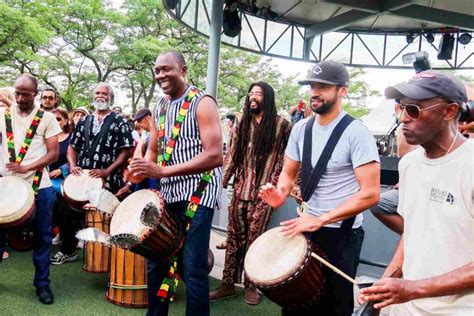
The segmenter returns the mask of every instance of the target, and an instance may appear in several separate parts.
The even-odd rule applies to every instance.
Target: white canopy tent
[[[369,113],[361,118],[364,123],[367,126],[374,136],[377,135],[384,135],[391,130],[396,120],[394,109],[395,104],[394,100],[384,99],[378,102],[380,103]]]

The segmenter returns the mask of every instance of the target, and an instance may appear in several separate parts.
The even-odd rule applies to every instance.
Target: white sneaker
[[[75,251],[74,253],[70,255],[66,255],[59,251],[50,259],[51,264],[56,265],[60,265],[67,262],[72,262],[77,260],[77,254]]]

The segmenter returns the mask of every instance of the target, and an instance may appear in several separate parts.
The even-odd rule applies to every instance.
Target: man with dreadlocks
[[[241,120],[233,134],[231,145],[224,162],[223,186],[227,186],[230,179],[234,175],[234,188],[232,200],[229,206],[229,217],[226,253],[222,284],[218,289],[210,293],[210,300],[214,301],[235,296],[234,284],[241,282],[245,254],[248,248],[267,228],[273,209],[258,196],[260,186],[268,182],[276,184],[283,165],[284,153],[291,130],[291,124],[277,114],[274,90],[267,82],[257,82],[250,85],[246,99]],[[245,276],[245,302],[254,306],[259,303],[259,296],[254,285]]]

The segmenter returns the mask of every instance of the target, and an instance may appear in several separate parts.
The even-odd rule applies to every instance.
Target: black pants
[[[324,251],[331,263],[350,276],[354,278],[358,267],[360,253],[364,236],[364,232],[362,228],[353,229],[345,233],[337,228],[328,228],[324,227],[319,230],[307,236]],[[353,312],[354,305],[353,286],[354,285],[328,268],[325,268],[324,272],[326,279],[325,290],[321,298],[314,304],[295,310],[282,309],[282,315],[287,316],[304,316],[308,315],[341,316],[350,316]]]
[[[75,236],[78,231],[84,227],[85,213],[72,210],[69,206],[65,201],[62,195],[57,194],[57,199],[55,204],[55,208],[54,212],[56,212],[59,224],[61,245],[59,250],[64,254],[69,255],[73,254],[76,250],[77,245],[78,241]]]

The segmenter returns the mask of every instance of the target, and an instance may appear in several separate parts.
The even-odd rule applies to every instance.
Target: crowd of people
[[[85,215],[68,204],[61,192],[61,183],[69,174],[78,175],[87,170],[92,177],[104,179],[106,189],[121,199],[141,188],[158,188],[166,204],[165,209],[187,224],[184,243],[177,258],[178,271],[186,286],[186,315],[210,315],[211,302],[235,296],[235,284],[241,283],[244,275],[244,301],[252,306],[260,303],[258,285],[244,274],[244,259],[249,246],[266,231],[272,214],[292,195],[301,206],[295,218],[281,223],[281,233],[289,238],[302,234],[323,251],[328,261],[352,278],[356,276],[364,235],[362,213],[369,209],[388,227],[401,235],[399,246],[381,279],[360,292],[359,302],[374,301],[377,309],[392,305],[394,315],[421,315],[430,314],[471,315],[474,310],[474,249],[472,245],[474,217],[474,143],[458,131],[460,108],[468,99],[465,85],[455,78],[433,71],[421,72],[407,82],[386,89],[385,97],[396,100],[395,113],[403,125],[399,133],[400,184],[392,190],[380,194],[380,159],[374,139],[367,127],[342,109],[342,103],[348,92],[350,78],[345,66],[332,60],[317,63],[307,79],[298,82],[310,87],[308,106],[301,100],[290,110],[291,122],[277,114],[274,89],[267,82],[255,82],[249,86],[240,116],[229,116],[230,136],[224,156],[220,115],[216,99],[187,82],[188,69],[183,54],[170,50],[159,55],[154,66],[155,78],[164,95],[153,110],[141,109],[131,118],[124,117],[121,107],[114,107],[114,91],[110,85],[102,82],[95,86],[91,95],[93,110],[78,108],[69,113],[61,107],[59,93],[48,88],[38,92],[38,79],[29,75],[18,76],[13,89],[0,89],[0,175],[20,177],[31,183],[35,191],[36,215],[33,222],[35,237],[33,256],[35,271],[33,283],[40,302],[51,305],[54,301],[49,278],[49,264],[59,265],[76,260],[78,242],[74,235],[83,225]],[[351,315],[354,309],[353,285],[336,273],[324,269],[325,287],[319,300],[297,308],[282,306],[282,315]],[[220,202],[221,190],[231,183],[233,187],[226,241],[220,247],[226,250],[222,284],[210,292],[207,267],[211,226],[214,210]],[[175,276],[174,267],[163,261],[148,259],[148,315],[167,315],[173,293],[167,279]],[[51,255],[53,225],[58,227],[59,252]],[[5,258],[5,229],[0,229],[0,258]],[[39,93],[41,104],[36,106],[35,99]]]

